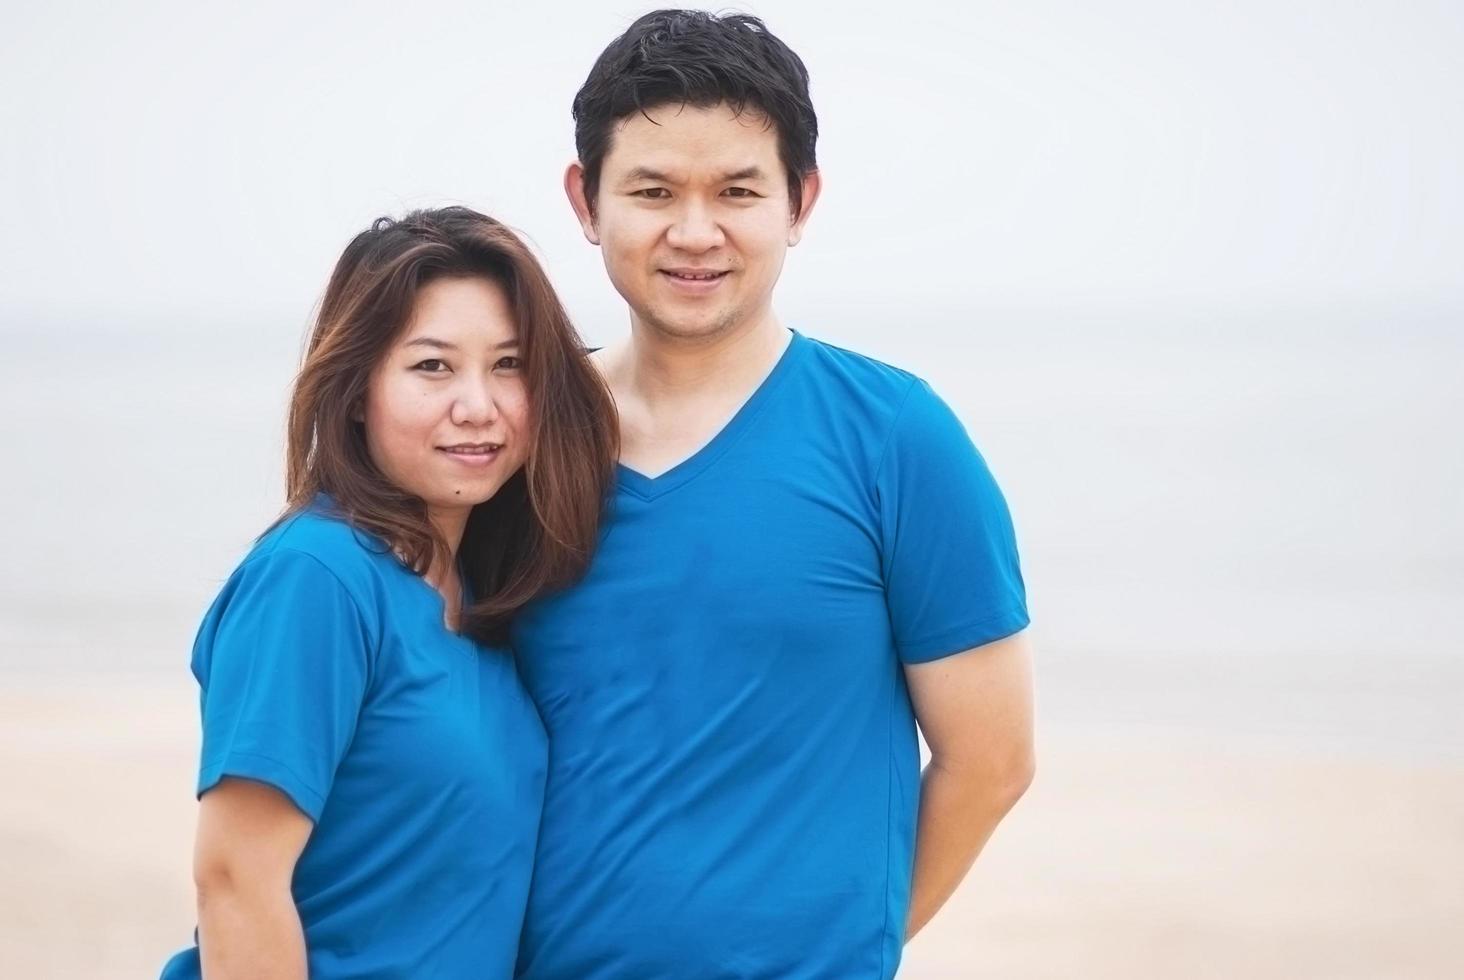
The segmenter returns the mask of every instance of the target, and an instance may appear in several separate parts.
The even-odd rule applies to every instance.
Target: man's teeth
[[[719,272],[714,272],[702,274],[692,274],[672,272],[670,274],[677,278],[691,280],[710,280],[718,277],[723,274]]]

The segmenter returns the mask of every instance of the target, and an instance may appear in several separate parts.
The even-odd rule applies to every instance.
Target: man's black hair
[[[584,172],[584,191],[593,211],[603,163],[615,125],[631,115],[671,104],[708,108],[725,102],[737,112],[761,112],[775,129],[794,214],[802,213],[802,179],[816,168],[817,121],[809,94],[809,75],[801,59],[754,16],[739,14],[715,15],[702,11],[663,8],[640,17],[602,52],[573,101],[576,147]]]

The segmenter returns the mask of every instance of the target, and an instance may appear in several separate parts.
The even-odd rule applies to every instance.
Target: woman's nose
[[[461,425],[485,425],[490,424],[497,419],[498,411],[491,384],[487,382],[471,381],[463,384],[455,399],[452,414],[452,422]]]

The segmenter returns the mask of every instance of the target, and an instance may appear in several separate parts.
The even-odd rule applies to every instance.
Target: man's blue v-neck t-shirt
[[[586,579],[521,614],[513,632],[521,671],[550,736],[545,806],[517,973],[531,980],[735,978],[869,980],[892,977],[900,957],[910,892],[919,780],[917,731],[901,667],[950,655],[1014,634],[1029,623],[1011,521],[999,490],[957,417],[921,380],[885,364],[795,334],[775,368],[729,424],[694,456],[654,479],[623,467],[601,545]]]
[[[325,497],[264,535],[225,585],[203,621],[193,651],[193,670],[199,682],[203,734],[198,794],[205,794],[226,776],[269,784],[290,799],[315,825],[295,866],[291,884],[313,980],[408,980],[511,977],[528,888],[542,801],[547,752],[543,728],[506,650],[483,647],[444,626],[442,600],[434,588],[396,558],[382,541],[345,523]],[[192,980],[202,973],[199,948],[177,954],[163,970],[163,980]]]

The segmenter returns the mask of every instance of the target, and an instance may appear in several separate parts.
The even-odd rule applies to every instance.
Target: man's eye
[[[759,196],[753,191],[747,188],[739,187],[732,187],[726,189],[725,193],[730,197],[739,198],[753,198]]]
[[[515,356],[506,356],[499,359],[495,366],[498,370],[518,370],[521,365],[520,357]]]
[[[660,200],[669,198],[669,192],[666,188],[658,187],[646,188],[633,192],[633,196],[637,196],[651,200]]]
[[[426,359],[414,365],[412,370],[418,370],[427,373],[441,373],[447,370],[447,365],[442,359]]]

